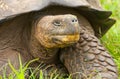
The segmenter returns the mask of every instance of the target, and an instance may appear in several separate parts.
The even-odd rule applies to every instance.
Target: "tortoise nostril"
[[[72,19],[72,22],[78,22],[78,20],[76,19]]]

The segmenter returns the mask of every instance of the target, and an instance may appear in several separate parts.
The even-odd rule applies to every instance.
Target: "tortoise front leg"
[[[9,65],[8,64],[8,59],[12,65],[13,65],[15,69],[18,69],[19,67],[19,55],[20,53],[16,51],[7,49],[3,50],[1,50],[0,53],[0,73],[1,77],[4,73],[3,73],[5,70],[6,76],[10,75],[10,74],[12,71]]]
[[[110,56],[108,52],[100,43],[98,39],[99,38],[97,38],[93,35],[84,30],[82,30],[81,35],[80,33],[81,37],[81,38],[78,43],[71,47],[66,48],[61,51],[62,52],[61,55],[61,59],[68,70],[68,71],[72,76],[73,79],[118,79],[117,73],[116,66],[114,62],[112,57]]]

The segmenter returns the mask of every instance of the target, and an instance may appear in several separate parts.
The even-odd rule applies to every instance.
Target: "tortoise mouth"
[[[80,38],[80,35],[79,34],[69,35],[65,34],[67,35],[56,35],[46,36],[46,38],[44,40],[40,41],[43,46],[47,48],[61,48],[69,46],[74,44],[78,42]],[[47,40],[47,38],[48,38],[48,39]]]
[[[67,44],[67,45],[72,44],[78,42],[78,41],[80,37],[80,35],[78,34],[74,34],[76,35],[57,35],[53,36],[52,41],[53,39],[53,42],[59,45],[63,45],[63,46]]]

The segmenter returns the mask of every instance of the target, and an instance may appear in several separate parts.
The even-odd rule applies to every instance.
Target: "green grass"
[[[103,36],[101,40],[102,40],[103,43],[110,52],[114,59],[118,67],[119,72],[118,70],[119,74],[119,79],[120,79],[120,9],[119,11],[120,7],[119,3],[120,5],[120,0],[101,0],[102,5],[104,9],[112,11],[113,13],[111,17],[115,19],[116,19],[116,24]]]
[[[42,64],[40,65],[33,70],[32,69],[32,68],[27,67],[32,63],[38,60],[39,59],[35,59],[30,61],[24,65],[22,63],[20,55],[19,56],[19,62],[20,66],[18,70],[14,68],[14,66],[10,63],[12,62],[8,61],[8,65],[6,66],[9,66],[11,68],[12,72],[8,75],[6,77],[6,73],[4,69],[3,75],[0,75],[0,79],[27,79],[25,78],[30,79],[64,79],[63,77],[56,73],[57,71],[58,70],[53,70],[51,69],[50,73],[49,78],[46,76],[45,77],[43,73],[45,72],[39,68],[44,64]],[[31,72],[31,75],[26,74],[28,70]],[[68,78],[64,78],[67,79],[71,79],[71,76],[68,76]],[[36,75],[35,71],[36,72],[38,73],[37,77]]]

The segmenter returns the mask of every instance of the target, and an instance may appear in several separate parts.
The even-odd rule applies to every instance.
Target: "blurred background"
[[[112,16],[110,17],[113,18],[116,20],[116,24],[114,24],[114,25],[101,39],[102,42],[110,52],[114,59],[118,67],[119,73],[119,79],[120,79],[120,0],[100,0],[102,5],[105,10],[109,10],[113,12]]]

